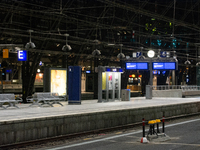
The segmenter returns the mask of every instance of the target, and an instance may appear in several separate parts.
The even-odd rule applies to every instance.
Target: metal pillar
[[[0,68],[0,93],[3,93],[3,85],[2,72],[2,68]]]
[[[152,59],[150,59],[149,70],[150,70],[150,74],[149,85],[146,86],[146,99],[152,99],[152,90],[153,82],[153,78],[152,65]]]
[[[152,60],[151,58],[149,66],[150,70],[149,68],[150,72],[150,74],[149,85],[152,86],[153,84],[153,78],[152,65]]]
[[[107,72],[106,75],[106,100],[109,100],[109,84],[108,79],[109,81],[108,76],[109,76]]]
[[[172,85],[176,85],[175,78],[176,80],[175,74],[175,70],[172,70]]]
[[[100,66],[98,68],[98,102],[102,102],[102,76],[103,68],[104,67]]]
[[[6,81],[9,81],[9,73],[6,73]]]
[[[27,96],[33,95],[32,94],[34,88],[35,76],[36,76],[37,68],[39,65],[40,58],[42,57],[42,54],[36,53],[32,53],[31,55],[29,51],[28,54],[28,61],[23,61],[22,70],[22,87],[23,101],[24,103],[28,102],[26,100]],[[31,57],[32,61],[29,60]]]
[[[94,60],[94,81],[93,79],[94,85],[94,97],[92,98],[97,99],[98,97],[98,83],[96,82],[98,79],[98,73],[95,72],[95,67],[98,67],[98,58],[95,57]]]
[[[22,83],[22,66],[20,65],[18,69],[18,75],[19,83]]]

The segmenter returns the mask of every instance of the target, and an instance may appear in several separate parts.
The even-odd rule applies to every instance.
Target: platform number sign
[[[167,54],[166,51],[161,51],[160,53],[160,57],[166,57]]]
[[[137,58],[141,56],[141,52],[137,52],[136,55]]]
[[[27,51],[25,50],[19,50],[18,53],[18,61],[27,61]]]

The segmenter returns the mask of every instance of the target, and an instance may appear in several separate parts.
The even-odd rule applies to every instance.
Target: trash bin
[[[152,86],[148,85],[146,85],[146,99],[152,99]]]
[[[130,89],[123,89],[121,90],[122,92],[121,100],[124,101],[130,101]]]

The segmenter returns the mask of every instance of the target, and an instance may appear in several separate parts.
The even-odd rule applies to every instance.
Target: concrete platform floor
[[[20,104],[16,105],[21,109],[11,108],[6,109],[0,108],[0,122],[5,121],[12,121],[16,120],[36,118],[51,117],[66,115],[70,115],[88,113],[102,112],[112,110],[121,110],[135,108],[151,107],[156,106],[165,106],[167,105],[178,104],[196,102],[200,102],[200,97],[188,98],[161,98],[155,97],[152,99],[147,99],[144,97],[135,97],[128,101],[120,101],[101,103],[97,103],[97,100],[83,100],[81,105],[68,105],[68,102],[62,102],[63,106],[63,107],[59,105],[53,105],[56,107],[39,107],[35,106],[29,107],[30,104]]]

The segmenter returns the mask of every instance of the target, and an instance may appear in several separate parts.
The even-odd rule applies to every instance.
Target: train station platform
[[[135,97],[128,101],[120,101],[101,103],[97,103],[97,100],[83,100],[81,105],[70,105],[66,102],[62,102],[63,106],[57,105],[53,105],[56,107],[36,107],[38,106],[29,107],[30,104],[18,104],[19,109],[14,108],[2,109],[0,111],[0,145],[4,145],[9,144],[27,141],[64,135],[94,130],[102,129],[124,125],[141,122],[142,118],[146,120],[162,118],[163,114],[166,117],[177,116],[187,114],[196,113],[200,113],[200,97],[190,98],[160,98],[156,97],[151,99],[147,99],[144,97]]]

